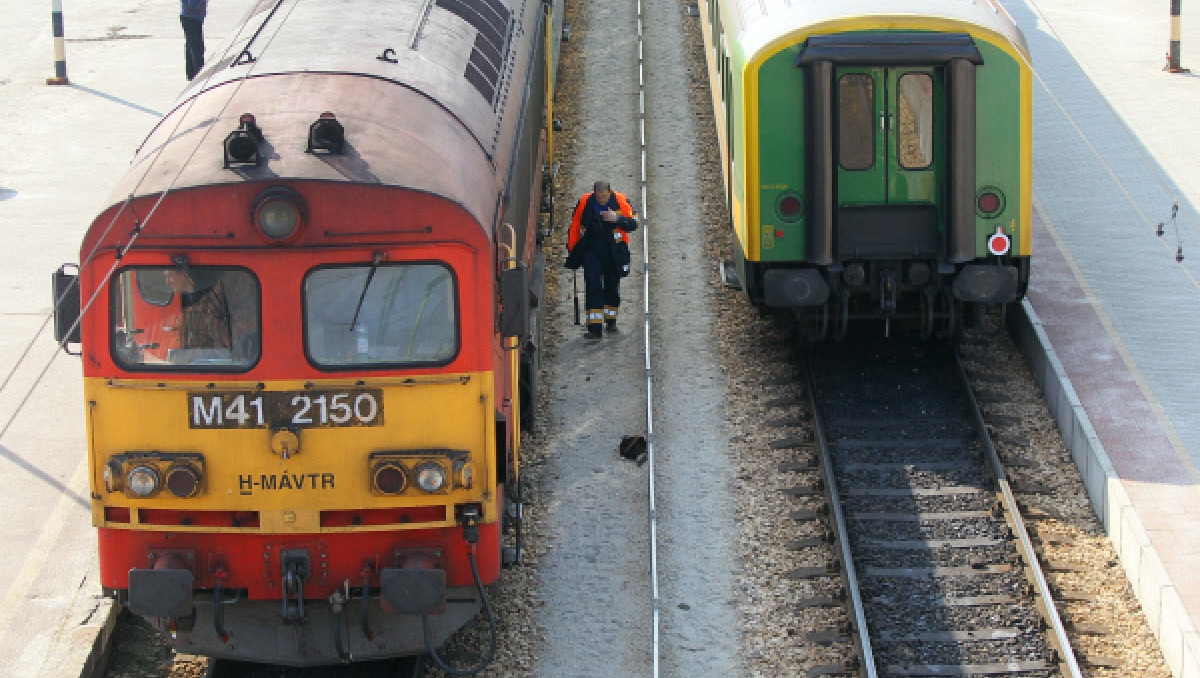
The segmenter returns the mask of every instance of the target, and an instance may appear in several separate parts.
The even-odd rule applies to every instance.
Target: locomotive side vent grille
[[[509,47],[508,41],[511,25],[511,11],[498,0],[437,0],[436,5],[460,17],[478,31],[465,71],[464,76],[491,104],[495,105],[497,90]]]

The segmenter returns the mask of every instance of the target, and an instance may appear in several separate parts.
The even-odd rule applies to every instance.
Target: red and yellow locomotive
[[[444,0],[403,2],[263,0],[146,139],[117,188],[113,204],[96,218],[83,242],[78,277],[80,322],[60,303],[56,325],[61,342],[79,341],[85,382],[93,512],[103,584],[137,613],[155,621],[185,652],[286,665],[304,665],[417,654],[436,647],[485,606],[484,590],[520,549],[502,546],[502,518],[520,516],[515,493],[521,427],[532,416],[541,262],[536,246],[540,208],[545,201],[549,98],[560,21],[550,4],[512,0]],[[56,276],[56,298],[74,300],[74,278],[63,271]]]

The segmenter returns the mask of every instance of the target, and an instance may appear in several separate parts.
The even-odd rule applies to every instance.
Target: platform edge
[[[1031,303],[1023,299],[1019,313],[1009,314],[1009,329],[1026,359],[1046,403],[1081,474],[1091,503],[1113,545],[1150,626],[1158,641],[1168,667],[1176,678],[1200,678],[1200,638],[1147,533],[1118,476],[1092,424]]]

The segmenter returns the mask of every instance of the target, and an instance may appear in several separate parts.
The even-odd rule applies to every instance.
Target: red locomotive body
[[[537,253],[538,216],[546,190],[546,109],[555,58],[556,17],[549,5],[491,0],[387,3],[265,0],[143,143],[109,208],[96,218],[83,243],[78,281],[83,312],[80,337],[88,411],[93,507],[104,586],[167,631],[186,652],[295,666],[394,656],[431,651],[486,605],[483,587],[496,581],[502,564],[519,559],[519,546],[502,547],[502,517],[516,516],[520,430],[531,415],[537,356],[541,260]]]

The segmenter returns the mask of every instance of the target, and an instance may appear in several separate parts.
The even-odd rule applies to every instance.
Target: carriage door
[[[930,67],[842,67],[836,69],[834,113],[838,250],[842,258],[913,256],[915,245],[924,253],[935,253],[940,246],[938,203],[943,190],[944,103],[941,68]]]

